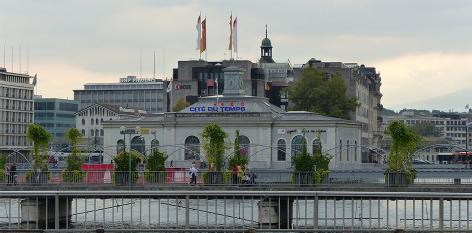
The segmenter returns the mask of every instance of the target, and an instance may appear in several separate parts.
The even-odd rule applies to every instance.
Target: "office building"
[[[32,150],[32,144],[26,137],[27,125],[33,122],[33,94],[34,86],[31,82],[33,77],[26,74],[21,74],[8,72],[5,68],[0,68],[0,153],[4,155],[20,155],[19,158],[25,156]]]
[[[68,143],[65,137],[66,132],[71,128],[75,128],[76,124],[75,118],[75,114],[78,110],[78,102],[73,100],[62,99],[56,98],[43,98],[40,96],[35,96],[34,101],[34,122],[39,125],[45,128],[52,136],[51,149],[56,151],[61,150],[67,150]]]
[[[167,101],[167,81],[159,79],[140,79],[133,76],[128,76],[128,77],[120,79],[119,83],[91,83],[85,84],[83,90],[74,90],[74,99],[80,103],[79,109],[85,108],[95,103],[119,106],[126,108],[138,109],[154,113],[162,112],[166,111]]]

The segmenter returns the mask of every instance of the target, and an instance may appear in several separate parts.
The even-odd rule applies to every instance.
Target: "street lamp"
[[[126,134],[130,135],[129,137],[130,141],[130,146],[128,152],[129,150],[128,157],[128,173],[129,177],[128,178],[129,186],[131,186],[131,135],[135,134],[140,134],[140,126],[136,126],[135,129],[136,130],[128,129],[124,126],[121,126],[120,129],[120,133],[123,134],[123,152],[126,152],[126,148],[125,137]]]

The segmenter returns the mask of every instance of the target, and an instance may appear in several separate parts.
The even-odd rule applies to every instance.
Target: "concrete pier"
[[[31,226],[31,228],[35,228],[37,224],[41,228],[47,225],[49,229],[50,228],[58,229],[62,226],[65,226],[68,220],[70,220],[72,199],[61,197],[63,198],[55,197],[50,197],[46,198],[28,198],[21,200],[20,204],[21,206],[21,219],[22,223],[28,223],[27,225]]]

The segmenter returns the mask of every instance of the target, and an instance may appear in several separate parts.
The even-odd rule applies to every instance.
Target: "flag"
[[[230,25],[230,30],[229,43],[228,50],[232,50],[232,13],[230,16],[229,27]]]
[[[37,80],[37,75],[36,73],[33,79],[32,84],[32,85],[36,86]]]
[[[201,16],[199,16],[197,22],[196,28],[197,32],[197,45],[196,50],[200,50],[201,48],[200,49],[201,41]]]
[[[200,52],[206,51],[206,18],[202,21],[201,25],[202,31],[201,43],[200,48]]]
[[[234,52],[237,52],[237,16],[234,20],[233,27],[232,32],[233,30],[233,48]]]
[[[209,86],[213,87],[215,82],[213,81],[215,80],[209,79],[207,81],[207,86]]]

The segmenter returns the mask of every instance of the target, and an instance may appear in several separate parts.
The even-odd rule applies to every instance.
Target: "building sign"
[[[175,90],[178,90],[191,89],[191,85],[176,84],[175,85]]]
[[[207,106],[203,105],[199,106],[197,105],[189,107],[189,111],[192,112],[198,113],[205,112],[246,112],[246,108],[244,100],[240,102],[215,102],[211,105],[210,106],[206,105]]]

